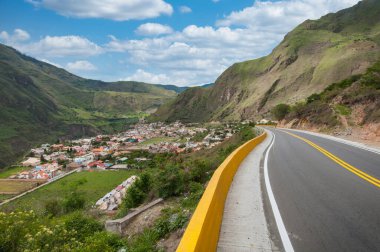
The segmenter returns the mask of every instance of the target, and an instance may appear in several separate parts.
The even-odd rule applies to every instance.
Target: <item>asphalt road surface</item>
[[[274,144],[269,153],[268,160],[268,171],[270,182],[274,197],[293,248],[298,251],[380,251],[380,155],[378,154],[331,140],[299,132],[276,129],[269,129],[275,136]]]

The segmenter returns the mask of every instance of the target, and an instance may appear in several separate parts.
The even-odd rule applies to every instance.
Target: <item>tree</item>
[[[273,116],[278,120],[280,120],[284,119],[286,115],[290,112],[290,106],[286,104],[278,104],[273,108],[271,112],[272,112]]]

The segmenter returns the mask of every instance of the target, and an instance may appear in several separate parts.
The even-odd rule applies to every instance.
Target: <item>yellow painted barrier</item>
[[[220,229],[223,216],[225,201],[233,178],[240,164],[253,149],[267,137],[265,131],[263,134],[245,143],[228,156],[224,161],[217,169],[214,173],[196,209],[188,225],[177,249],[177,252],[189,252],[198,251],[211,252],[216,250],[219,237]]]

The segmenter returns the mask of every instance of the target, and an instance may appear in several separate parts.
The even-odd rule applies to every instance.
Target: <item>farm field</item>
[[[0,179],[0,194],[18,194],[25,191],[37,186],[43,182],[39,181],[33,180],[35,181],[30,180],[26,180],[24,181],[20,180],[4,179]]]

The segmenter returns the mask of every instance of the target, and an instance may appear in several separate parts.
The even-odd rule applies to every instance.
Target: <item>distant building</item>
[[[23,167],[24,166],[36,166],[40,164],[40,160],[39,158],[29,157],[29,158],[21,163]]]
[[[266,124],[270,122],[270,121],[266,119],[262,119],[257,123],[260,124]]]

